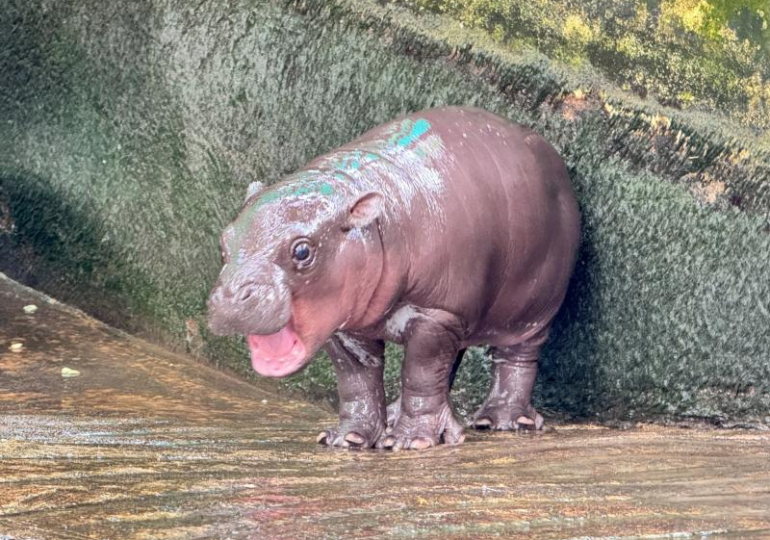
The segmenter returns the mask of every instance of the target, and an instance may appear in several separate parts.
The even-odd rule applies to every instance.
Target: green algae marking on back
[[[349,174],[357,172],[374,162],[381,160],[383,156],[379,155],[378,151],[387,154],[398,152],[410,149],[420,158],[427,156],[425,152],[421,147],[409,148],[420,141],[431,128],[430,122],[421,118],[416,120],[407,119],[395,124],[385,131],[382,138],[367,143],[356,149],[339,151],[332,154],[325,160],[321,162],[321,166],[325,169]]]
[[[421,118],[414,121],[410,120],[405,120],[401,123],[399,131],[390,138],[388,142],[389,147],[405,148],[416,142],[425,134],[430,130],[431,126],[430,122]]]

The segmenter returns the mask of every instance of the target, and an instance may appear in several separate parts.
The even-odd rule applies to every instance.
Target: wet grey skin
[[[494,367],[490,394],[470,424],[475,428],[501,430],[542,429],[543,419],[530,404],[539,353],[566,293],[579,242],[581,218],[562,158],[543,138],[531,130],[476,108],[446,107],[419,112],[377,127],[345,146],[317,158],[295,174],[270,187],[252,184],[241,212],[221,237],[225,264],[209,299],[209,325],[218,335],[246,334],[254,369],[267,376],[283,377],[301,370],[323,346],[330,356],[337,374],[340,405],[338,425],[319,434],[318,442],[333,447],[423,449],[442,443],[459,445],[464,439],[463,428],[451,411],[448,396],[456,361],[467,346],[488,344]],[[400,398],[386,409],[383,374],[385,340],[404,345]]]

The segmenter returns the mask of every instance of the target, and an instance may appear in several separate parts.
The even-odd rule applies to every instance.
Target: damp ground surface
[[[184,539],[489,538],[574,539],[623,538],[770,538],[770,432],[644,426],[623,431],[588,425],[559,425],[540,435],[471,433],[461,447],[441,447],[420,453],[351,452],[325,449],[314,443],[318,431],[334,422],[334,415],[316,406],[277,396],[270,385],[256,387],[105,326],[76,311],[0,276],[0,537],[4,539]]]

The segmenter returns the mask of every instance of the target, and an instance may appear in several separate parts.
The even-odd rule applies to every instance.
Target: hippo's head
[[[264,376],[281,377],[297,372],[307,364],[323,344],[335,331],[362,316],[380,278],[383,259],[381,241],[375,224],[381,210],[382,197],[377,193],[354,194],[349,187],[318,179],[294,179],[266,188],[253,183],[240,214],[226,229],[220,240],[224,265],[208,301],[209,327],[218,335],[246,335],[254,369]]]

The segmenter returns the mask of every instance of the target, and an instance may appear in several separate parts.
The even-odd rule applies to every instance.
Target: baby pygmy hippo
[[[219,335],[246,335],[254,370],[267,377],[285,377],[303,369],[323,346],[337,371],[340,408],[338,425],[321,433],[319,443],[337,447],[423,449],[440,443],[459,444],[464,438],[462,426],[453,415],[448,399],[453,373],[465,347],[488,343],[494,364],[492,390],[472,422],[473,427],[502,430],[541,429],[544,421],[530,404],[540,349],[566,293],[579,241],[581,219],[564,163],[555,150],[537,133],[477,108],[445,107],[424,111],[381,125],[346,145],[311,161],[306,167],[270,187],[252,183],[243,208],[221,237],[224,266],[208,301],[210,328]],[[387,408],[382,376],[385,340],[404,345],[400,398]]]

